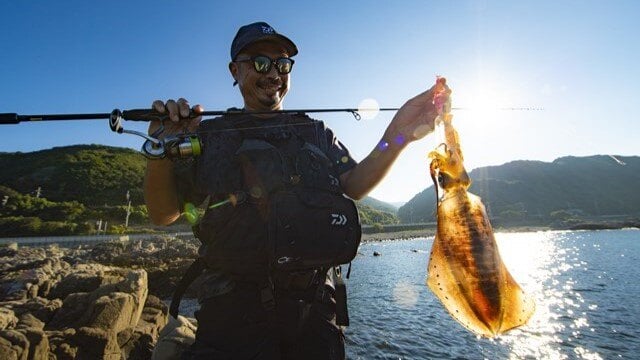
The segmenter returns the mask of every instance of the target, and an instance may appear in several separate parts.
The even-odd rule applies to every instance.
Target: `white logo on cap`
[[[273,34],[275,32],[273,28],[268,26],[262,26],[262,32],[265,34]]]

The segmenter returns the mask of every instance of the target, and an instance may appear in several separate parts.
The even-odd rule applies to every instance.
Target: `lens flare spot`
[[[418,299],[418,291],[416,285],[405,282],[398,282],[394,288],[393,291],[394,302],[398,305],[404,308],[412,308],[416,306]]]
[[[361,115],[362,119],[368,120],[376,117],[380,110],[379,104],[376,100],[371,98],[368,98],[361,101],[358,106],[358,113]]]
[[[382,140],[378,143],[377,148],[377,150],[380,151],[385,151],[389,146],[388,142]]]
[[[413,133],[414,137],[418,139],[420,139],[427,135],[428,133],[432,131],[432,128],[429,126],[425,124],[424,124],[416,127]]]
[[[255,186],[250,189],[250,196],[254,198],[261,198],[263,194],[263,192],[261,188],[257,186]]]

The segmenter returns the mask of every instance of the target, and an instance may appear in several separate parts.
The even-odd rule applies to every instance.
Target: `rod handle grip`
[[[0,113],[0,124],[18,124],[20,121],[17,113]]]
[[[165,120],[168,118],[168,114],[161,114],[157,112],[150,109],[133,109],[131,110],[124,110],[122,113],[122,118],[126,120],[133,121],[146,121]]]

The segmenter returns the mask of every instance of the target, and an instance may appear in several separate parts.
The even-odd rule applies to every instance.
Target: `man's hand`
[[[451,90],[446,86],[446,80],[440,77],[435,86],[407,101],[399,110],[387,128],[382,139],[370,154],[354,168],[342,174],[340,178],[344,193],[354,199],[361,199],[373,189],[383,178],[406,145],[411,142],[422,138],[434,129],[435,120],[438,115],[438,111],[434,102],[434,95],[438,94],[437,103],[441,105],[447,103]]]
[[[154,224],[167,225],[172,223],[180,217],[180,209],[173,170],[173,162],[168,159],[148,160],[144,183],[144,195],[149,215]],[[197,128],[202,118],[201,114],[204,110],[199,104],[190,109],[187,99],[181,98],[177,101],[169,100],[165,103],[159,99],[153,102],[151,109],[161,114],[168,114],[168,119],[164,121],[164,130],[157,138],[162,139],[167,136],[185,133],[193,133]],[[161,121],[151,121],[148,131],[150,135],[159,129]]]
[[[433,103],[434,97],[437,91],[445,91],[441,96],[448,97],[451,91],[443,80],[428,90],[407,101],[397,112],[385,133],[384,139],[389,142],[393,141],[397,144],[401,145],[405,145],[413,141],[421,139],[434,129],[434,122],[438,114],[436,107]]]
[[[159,136],[160,140],[166,136],[184,133],[190,133],[195,131],[203,117],[200,115],[205,109],[200,105],[196,105],[190,108],[189,103],[186,99],[181,98],[176,101],[172,99],[166,101],[166,103],[160,100],[155,100],[152,104],[152,109],[161,114],[169,114],[169,119],[164,122],[164,130]],[[149,126],[148,132],[151,136],[160,126],[160,121],[152,121]]]

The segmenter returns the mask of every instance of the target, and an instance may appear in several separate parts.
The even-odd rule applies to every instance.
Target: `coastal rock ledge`
[[[0,360],[9,359],[23,360],[34,359],[165,359],[170,358],[191,342],[196,328],[189,320],[182,318],[169,320],[167,305],[157,297],[149,294],[147,270],[109,266],[97,263],[79,263],[73,249],[63,249],[53,246],[46,248],[36,248],[11,246],[0,251]],[[159,341],[162,332],[164,338]]]

